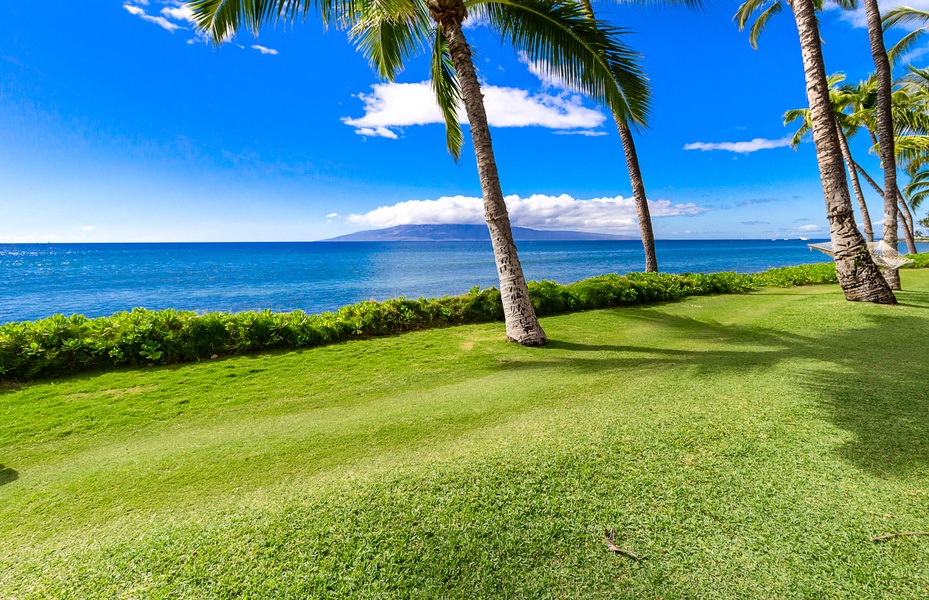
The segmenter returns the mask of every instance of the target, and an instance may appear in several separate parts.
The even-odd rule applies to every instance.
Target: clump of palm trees
[[[633,130],[647,124],[649,87],[641,66],[641,56],[623,42],[624,32],[597,17],[589,0],[188,0],[198,27],[220,44],[243,26],[257,33],[267,23],[316,15],[322,23],[343,27],[380,76],[391,80],[413,55],[429,51],[432,88],[446,125],[446,145],[457,160],[464,141],[458,118],[462,105],[468,120],[500,284],[508,338],[523,345],[544,345],[546,337],[533,309],[513,238],[470,44],[462,27],[466,17],[477,17],[551,76],[603,105],[614,117],[623,147],[641,229],[647,271],[658,271],[646,194],[633,139]],[[855,87],[837,87],[841,78],[827,80],[816,14],[823,0],[747,0],[735,15],[741,29],[754,17],[749,40],[755,45],[768,20],[788,6],[796,19],[807,80],[809,108],[787,113],[787,120],[802,119],[795,141],[810,131],[816,146],[840,284],[849,300],[895,303],[891,288],[900,286],[891,275],[886,282],[874,264],[855,222],[845,171],[848,167],[869,241],[874,237],[857,174],[861,174],[885,199],[884,240],[896,247],[898,205],[905,197],[915,209],[929,193],[929,127],[915,115],[923,114],[929,91],[929,74],[915,69],[894,88],[876,0],[865,0],[876,77]],[[881,157],[886,195],[853,159],[846,140],[861,130],[869,132]],[[911,174],[911,182],[900,193],[896,181],[897,161]],[[929,24],[929,15],[898,14],[887,21],[920,20]],[[908,243],[913,240],[913,220],[903,211]],[[911,45],[921,34],[918,30],[900,42]],[[700,0],[670,0],[679,4],[697,6]],[[905,122],[897,116],[904,113],[913,117]],[[848,9],[855,0],[840,0]],[[894,48],[891,57],[904,51]]]
[[[869,212],[861,186],[861,178],[883,199],[884,190],[852,155],[849,140],[864,131],[871,140],[872,150],[876,151],[879,146],[874,115],[876,102],[876,80],[873,76],[856,84],[844,83],[845,75],[838,73],[829,76],[830,101],[836,115],[839,141],[860,212],[863,229],[867,242],[874,242],[873,229]],[[912,178],[911,163],[905,156],[912,155],[912,135],[922,135],[914,132],[913,125],[921,129],[929,124],[922,122],[927,120],[926,107],[914,102],[914,98],[905,91],[903,78],[895,84],[896,88],[892,97],[895,132],[896,161]],[[917,254],[913,218],[903,193],[897,188],[892,198],[897,202],[901,226],[909,254]],[[788,110],[784,115],[785,125],[798,120],[802,123],[792,138],[791,144],[795,149],[811,128],[809,108]]]

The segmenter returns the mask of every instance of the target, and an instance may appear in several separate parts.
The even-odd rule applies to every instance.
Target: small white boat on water
[[[809,239],[810,238],[800,236],[802,237],[797,238],[802,241],[808,241]]]

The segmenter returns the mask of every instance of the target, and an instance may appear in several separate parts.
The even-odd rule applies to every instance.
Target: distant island
[[[489,240],[489,233],[486,225],[447,225],[401,225],[383,229],[367,230],[341,236],[321,241],[336,242],[411,242],[434,241],[478,241]],[[575,241],[598,240],[637,240],[639,237],[569,231],[538,230],[520,227],[512,227],[515,241]]]

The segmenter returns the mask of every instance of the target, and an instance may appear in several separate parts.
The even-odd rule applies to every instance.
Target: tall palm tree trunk
[[[515,244],[498,174],[479,81],[474,68],[471,51],[461,26],[467,12],[461,0],[429,0],[427,5],[434,20],[442,28],[448,42],[451,59],[458,75],[476,157],[484,202],[485,216],[489,230],[499,278],[508,339],[526,346],[539,346],[547,343],[547,337],[538,320],[531,302]]]
[[[813,0],[791,0],[790,5],[793,11],[800,39],[813,132],[813,136],[824,193],[827,213],[839,282],[847,300],[895,304],[896,299],[873,261],[855,222],[844,169],[844,163],[838,140],[836,119],[830,99],[817,19]]]
[[[898,187],[896,194],[907,247],[908,254],[917,254],[918,251],[915,245],[915,233],[912,215]]]
[[[917,255],[918,251],[915,245],[915,231],[911,213],[902,196],[898,188],[897,193],[898,206],[902,209],[901,213],[908,253]],[[884,199],[884,191],[859,164],[853,162],[855,168],[876,192]]]
[[[898,219],[897,200],[892,191],[897,190],[893,122],[891,110],[892,94],[892,73],[884,42],[880,11],[877,0],[865,0],[871,53],[875,65],[878,83],[877,88],[877,132],[880,143],[881,164],[884,172],[884,188],[888,193],[884,199],[884,210],[883,241],[896,250],[898,242]],[[898,270],[886,270],[885,274],[891,289],[901,289]]]
[[[857,172],[854,165],[856,164],[852,157],[846,136],[836,121],[838,139],[852,183],[853,190],[861,212],[863,225],[866,241],[870,243],[874,241],[873,228],[869,213],[861,187]]]
[[[622,143],[631,184],[646,261],[645,272],[658,272],[658,267],[653,230],[644,182],[640,169],[632,132],[626,123],[618,117],[614,117],[616,122]]]
[[[646,261],[645,272],[658,272],[658,264],[654,241],[654,235],[647,200],[647,196],[632,133],[626,121],[614,112],[614,119],[621,139],[634,200]],[[592,20],[596,17],[590,0],[581,0],[581,4],[588,18]]]

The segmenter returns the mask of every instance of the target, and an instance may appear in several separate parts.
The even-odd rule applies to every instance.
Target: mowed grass
[[[578,313],[543,320],[552,342],[541,350],[506,344],[500,324],[461,327],[351,342],[306,351],[211,360],[204,363],[88,375],[0,390],[0,598],[929,598],[929,537],[905,537],[872,544],[870,537],[892,531],[929,531],[929,271],[907,271],[897,307],[845,303],[836,286],[767,291],[745,296],[700,297],[669,304]],[[603,529],[615,529],[616,543],[642,560],[607,552]]]

